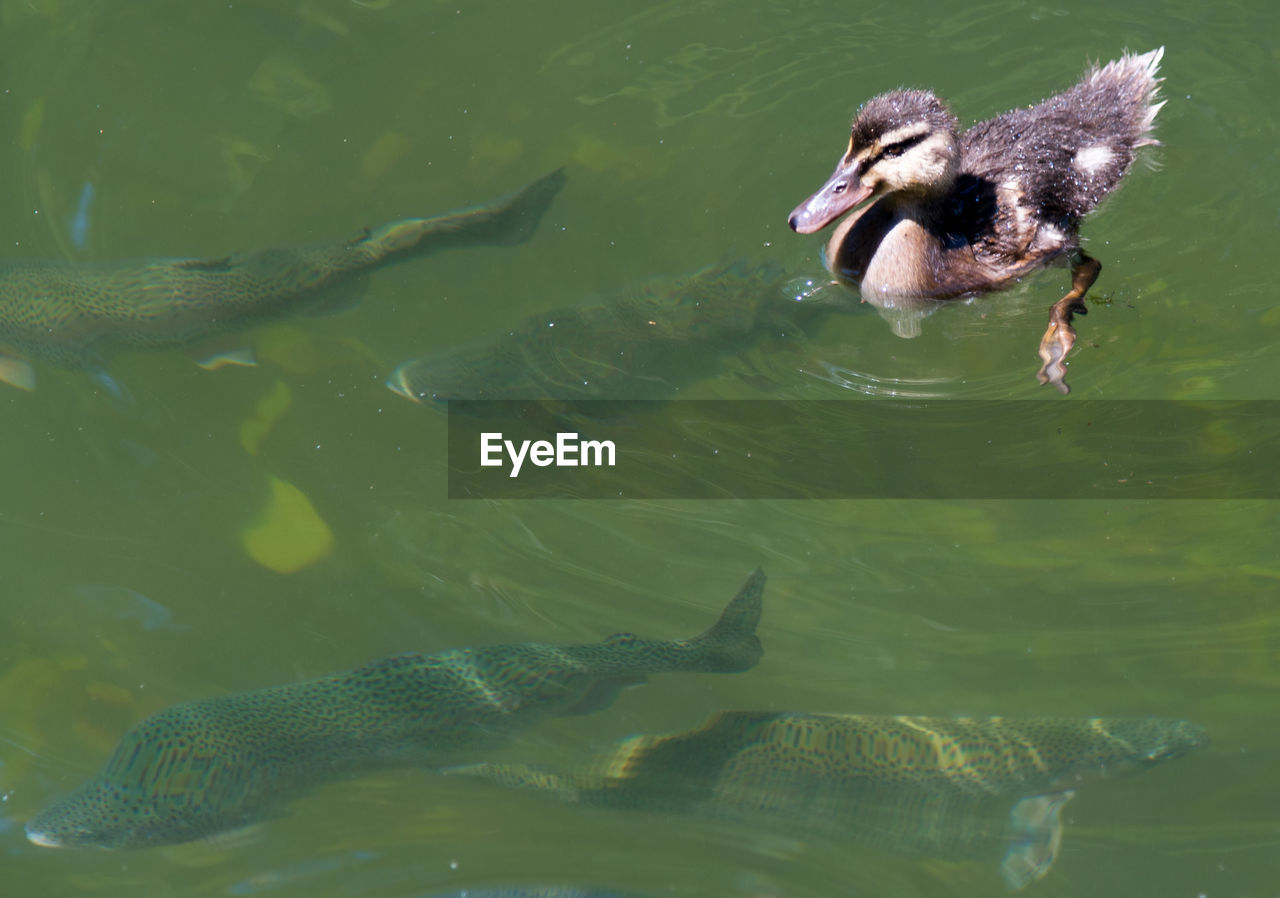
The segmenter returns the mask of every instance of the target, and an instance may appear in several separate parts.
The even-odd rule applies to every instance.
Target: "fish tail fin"
[[[715,624],[698,636],[688,641],[688,646],[695,652],[695,670],[729,673],[744,671],[753,667],[763,655],[763,647],[755,632],[761,615],[764,587],[767,579],[762,569],[757,568],[749,576],[734,598],[730,601]]]
[[[498,245],[516,245],[530,238],[534,233],[553,199],[565,185],[567,178],[564,167],[560,167],[507,196],[494,201],[481,210],[474,210],[470,213],[476,218],[469,228],[477,238]]]
[[[487,203],[429,218],[410,218],[392,222],[360,234],[350,245],[360,247],[369,259],[379,261],[397,261],[429,255],[442,249],[486,245],[511,246],[524,242],[533,235],[551,202],[567,181],[563,166],[508,195]]]

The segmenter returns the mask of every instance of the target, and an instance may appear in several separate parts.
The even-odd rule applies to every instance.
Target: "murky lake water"
[[[4,0],[0,4],[0,115],[5,123],[0,229],[5,255],[89,261],[136,256],[203,256],[335,238],[366,225],[484,202],[565,164],[569,181],[531,241],[513,248],[466,249],[378,272],[361,304],[252,331],[260,365],[206,373],[176,350],[118,355],[101,374],[37,365],[38,390],[0,392],[0,837],[5,895],[420,895],[500,884],[576,883],[674,896],[987,895],[1002,888],[989,864],[896,856],[833,837],[564,806],[418,770],[389,771],[317,789],[241,840],[126,853],[52,851],[26,842],[22,822],[94,773],[129,725],[171,703],[317,676],[393,653],[512,641],[590,642],[620,630],[676,638],[700,631],[757,564],[769,572],[759,667],[733,676],[660,675],[598,714],[553,720],[486,758],[570,764],[632,734],[687,730],[718,709],[953,715],[1152,716],[1192,719],[1208,728],[1212,746],[1137,777],[1087,785],[1066,809],[1062,856],[1033,891],[1045,895],[1276,896],[1276,796],[1280,791],[1280,563],[1274,501],[449,501],[443,414],[395,395],[382,384],[398,363],[498,334],[544,310],[608,301],[646,282],[738,259],[817,279],[821,238],[793,235],[785,216],[829,175],[860,101],[901,84],[934,87],[966,124],[1067,87],[1089,59],[1166,46],[1159,148],[1082,229],[1103,270],[1071,364],[1072,398],[1048,395],[1034,382],[1036,341],[1067,276],[1055,268],[1003,294],[939,309],[909,341],[854,301],[791,334],[738,346],[681,387],[681,396],[710,399],[850,399],[897,395],[975,399],[1277,399],[1279,319],[1269,263],[1280,214],[1274,86],[1280,82],[1280,15],[1262,3],[1051,7],[1025,3],[879,3],[457,4],[323,0],[250,4]]]

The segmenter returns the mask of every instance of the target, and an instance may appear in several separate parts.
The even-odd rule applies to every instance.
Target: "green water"
[[[177,351],[118,356],[108,368],[124,399],[88,373],[41,367],[37,392],[0,391],[0,830],[5,895],[412,895],[499,882],[588,882],[676,896],[985,895],[999,892],[993,870],[693,821],[579,811],[407,769],[316,790],[241,842],[122,854],[57,852],[27,844],[20,823],[94,772],[129,724],[172,702],[315,676],[395,652],[517,640],[589,641],[620,629],[673,637],[701,630],[756,564],[769,571],[762,664],[732,677],[658,677],[597,716],[552,721],[499,754],[532,762],[580,757],[632,732],[680,730],[723,708],[925,714],[1148,715],[1195,719],[1213,734],[1211,748],[1138,777],[1086,787],[1067,808],[1063,854],[1035,894],[1275,896],[1280,778],[1280,560],[1274,502],[1061,502],[465,502],[445,500],[444,417],[393,395],[381,383],[398,362],[492,334],[540,310],[604,298],[639,281],[740,257],[816,277],[820,239],[792,235],[785,215],[830,173],[858,102],[901,83],[933,86],[966,122],[1035,100],[1072,82],[1086,59],[1166,45],[1162,146],[1083,228],[1103,268],[1069,373],[1077,396],[1100,399],[1275,399],[1280,363],[1268,348],[1280,333],[1270,267],[1278,223],[1276,84],[1280,82],[1280,16],[1265,4],[948,4],[933,2],[430,3],[311,0],[255,4],[0,1],[0,211],[4,254],[82,259],[203,255],[336,237],[360,226],[482,202],[565,163],[570,182],[533,240],[519,248],[467,250],[378,273],[363,305],[255,333],[262,365],[208,374]],[[1035,343],[1067,277],[1055,269],[999,296],[942,309],[908,342],[859,306],[767,348],[748,346],[684,392],[700,398],[850,398],[881,394],[1060,400],[1035,385]],[[298,488],[334,536],[328,555],[287,574],[250,558],[243,535],[267,504],[273,478]],[[257,442],[241,434],[266,396],[280,411]]]

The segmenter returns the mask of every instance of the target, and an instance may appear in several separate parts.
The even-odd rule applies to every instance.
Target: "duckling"
[[[914,297],[944,299],[1003,289],[1038,267],[1067,261],[1072,271],[1071,288],[1051,309],[1049,324],[1041,341],[1039,381],[1067,394],[1064,358],[1074,344],[1073,313],[1086,314],[1082,299],[1099,274],[1102,265],[1080,247],[1079,221],[1116,187],[1133,162],[1137,148],[1158,143],[1151,131],[1162,102],[1156,102],[1163,46],[1141,55],[1127,53],[1101,67],[1091,66],[1076,85],[1029,108],[1012,110],[960,132],[956,118],[931,91],[897,90],[868,99],[853,121],[849,146],[828,181],[790,214],[789,225],[800,234],[815,233],[867,200],[873,201],[840,222],[826,245],[825,263],[836,279],[859,288],[864,299]]]

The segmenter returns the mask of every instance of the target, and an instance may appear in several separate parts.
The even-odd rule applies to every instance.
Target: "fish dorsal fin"
[[[1060,792],[1033,796],[1022,799],[1015,804],[1010,813],[1012,834],[1001,867],[1003,878],[1011,890],[1019,890],[1042,878],[1050,870],[1059,850],[1062,836],[1061,809],[1075,794],[1072,789]]]

